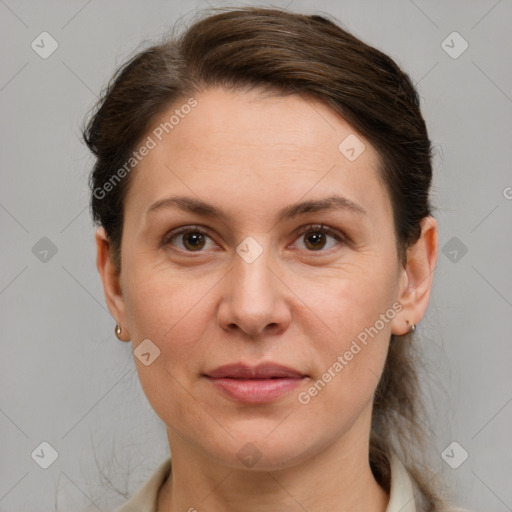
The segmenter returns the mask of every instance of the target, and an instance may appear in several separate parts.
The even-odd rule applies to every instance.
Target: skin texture
[[[373,478],[367,459],[373,396],[384,365],[391,334],[406,334],[409,323],[419,323],[427,308],[438,249],[438,229],[434,218],[423,219],[421,239],[408,252],[407,266],[399,264],[389,195],[378,175],[378,154],[360,135],[367,149],[354,161],[349,161],[337,148],[355,130],[323,103],[294,96],[279,96],[257,91],[231,91],[210,88],[195,96],[199,104],[138,164],[126,199],[120,274],[110,262],[108,240],[102,227],[97,230],[98,265],[109,310],[122,328],[122,337],[136,347],[147,338],[160,349],[160,355],[148,367],[135,359],[140,381],[150,404],[166,425],[173,462],[172,475],[159,494],[158,512],[195,509],[213,512],[280,510],[385,512],[389,497]],[[203,374],[221,365],[240,362],[252,365],[273,361],[307,374],[297,389],[270,403],[250,405],[233,401],[218,392]],[[401,309],[308,404],[299,403],[298,394],[308,390],[350,347],[353,340],[399,302]],[[336,193],[358,204],[366,213],[332,208],[278,220],[278,211],[298,202],[325,198]],[[173,195],[202,200],[223,210],[228,217],[221,219],[165,206],[148,213],[149,206]],[[255,239],[263,252],[249,264],[235,250],[248,235]],[[207,233],[199,250],[190,244],[190,237],[170,233],[183,226],[198,226]],[[255,446],[262,458],[250,469],[236,456],[247,442]],[[318,229],[308,227],[322,224],[339,233],[340,241],[328,234],[318,240]],[[167,120],[178,106],[178,102],[155,121],[155,126]]]

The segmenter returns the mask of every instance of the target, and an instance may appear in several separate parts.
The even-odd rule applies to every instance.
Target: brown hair
[[[244,8],[214,14],[200,19],[182,34],[138,53],[118,70],[107,87],[84,131],[85,142],[97,158],[90,180],[92,217],[105,228],[109,239],[112,258],[120,270],[120,247],[123,225],[123,201],[131,181],[130,173],[113,186],[105,188],[116,172],[124,166],[141,140],[146,136],[156,116],[178,100],[213,86],[236,89],[262,88],[283,94],[295,94],[322,101],[340,115],[375,147],[380,156],[380,175],[388,190],[393,208],[397,250],[402,263],[406,262],[406,249],[419,238],[421,220],[430,214],[429,192],[432,176],[432,149],[420,108],[419,97],[410,79],[390,57],[363,42],[325,17],[302,15],[276,9]],[[392,336],[386,364],[375,394],[370,445],[370,464],[376,478],[389,492],[390,482],[389,456],[393,450],[402,458],[419,489],[422,501],[430,512],[441,510],[442,499],[419,457],[424,436],[417,363],[410,335]]]

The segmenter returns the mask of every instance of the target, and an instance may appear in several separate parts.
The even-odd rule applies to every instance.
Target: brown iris
[[[326,241],[325,234],[318,231],[311,231],[305,235],[305,245],[310,249],[316,250],[321,249],[325,246]]]
[[[205,235],[201,233],[197,232],[189,232],[182,235],[183,244],[188,250],[195,251],[200,250],[204,247],[205,243]]]

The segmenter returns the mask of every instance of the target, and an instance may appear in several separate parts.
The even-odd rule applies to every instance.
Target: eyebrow
[[[287,206],[278,213],[277,217],[279,221],[287,220],[304,214],[334,209],[337,210],[344,210],[361,215],[367,214],[366,210],[359,204],[341,195],[332,195],[325,198],[300,202]],[[227,220],[229,216],[221,209],[213,205],[199,199],[183,196],[175,196],[159,200],[150,206],[147,211],[147,214],[163,209],[170,208],[176,208],[203,216]]]

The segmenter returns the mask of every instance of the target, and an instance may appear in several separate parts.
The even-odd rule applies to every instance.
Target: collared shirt
[[[393,453],[390,460],[391,477],[390,497],[386,512],[421,512],[416,506],[414,486],[407,470],[398,457]],[[159,466],[151,477],[138,491],[131,499],[114,512],[156,512],[159,491],[165,481],[168,477],[171,471],[171,458],[168,458]]]

